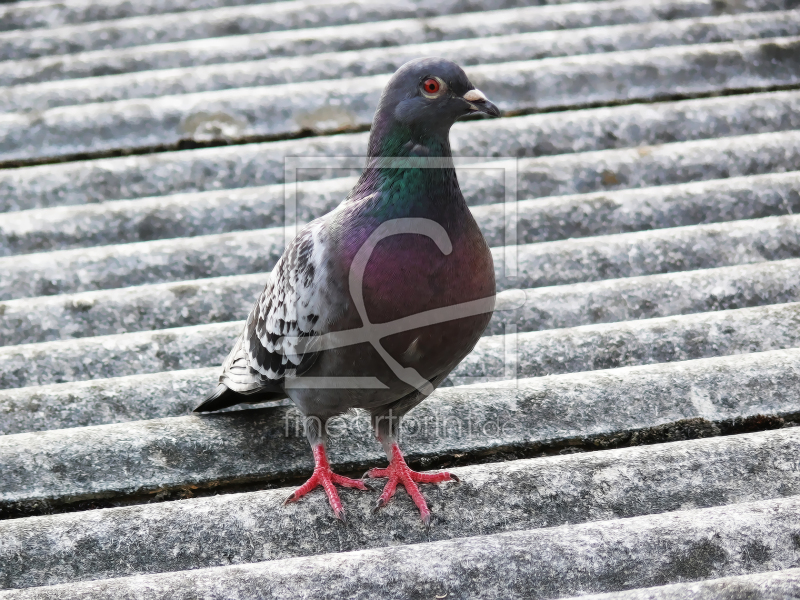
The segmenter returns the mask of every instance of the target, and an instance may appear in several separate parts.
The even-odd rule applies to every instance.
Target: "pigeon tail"
[[[241,396],[231,390],[223,384],[219,384],[215,390],[204,399],[202,403],[195,408],[192,412],[204,412],[215,411],[235,405],[242,402]]]
[[[216,411],[236,405],[241,403],[254,404],[271,400],[277,400],[285,398],[285,394],[276,392],[264,391],[258,391],[248,394],[239,393],[231,389],[224,384],[220,383],[215,390],[204,399],[202,403],[195,408],[192,412],[211,412]]]

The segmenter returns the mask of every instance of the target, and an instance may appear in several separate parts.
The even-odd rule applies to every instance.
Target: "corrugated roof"
[[[113,0],[25,0],[0,7],[0,261],[0,598],[241,598],[294,597],[433,598],[562,598],[609,592],[604,598],[780,598],[798,594],[800,359],[800,5],[796,0],[606,0],[582,3],[510,0],[391,1]],[[410,499],[401,493],[379,514],[371,514],[376,495],[342,490],[349,523],[336,521],[322,492],[285,507],[281,503],[312,465],[296,410],[286,402],[204,416],[188,414],[207,391],[284,244],[286,157],[332,159],[304,170],[296,194],[301,222],[325,213],[342,200],[359,169],[334,159],[364,156],[371,114],[389,74],[410,58],[425,55],[451,57],[504,112],[502,120],[460,122],[450,135],[464,194],[494,252],[499,306],[482,340],[441,389],[412,412],[404,448],[416,468],[449,468],[463,480],[459,485],[423,486],[434,520],[426,532]],[[385,460],[364,415],[345,415],[329,447],[332,464],[341,472],[358,473]],[[502,171],[516,174],[516,220],[510,229]]]

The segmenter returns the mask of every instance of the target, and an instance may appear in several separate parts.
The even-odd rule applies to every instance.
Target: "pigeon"
[[[426,528],[432,516],[417,484],[459,481],[451,472],[419,473],[409,468],[398,444],[400,420],[408,411],[424,400],[474,347],[489,322],[495,303],[495,276],[491,252],[461,193],[449,145],[449,130],[458,118],[479,113],[498,118],[499,110],[472,84],[460,66],[443,58],[428,57],[410,61],[399,68],[383,90],[372,124],[365,170],[339,207],[303,227],[278,260],[224,364],[217,388],[194,411],[216,411],[236,404],[290,398],[305,417],[305,430],[316,463],[312,476],[285,500],[292,503],[321,485],[337,518],[345,521],[345,512],[335,486],[367,490],[364,479],[388,478],[375,510],[387,504],[401,483],[415,504]],[[359,481],[332,472],[326,453],[328,420],[352,409],[368,410],[374,431],[390,462],[386,468],[372,468]]]

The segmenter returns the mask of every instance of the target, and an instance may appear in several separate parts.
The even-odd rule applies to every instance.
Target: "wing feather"
[[[286,377],[301,373],[312,365],[317,353],[298,351],[297,342],[300,338],[319,335],[323,325],[321,299],[326,277],[326,244],[327,238],[323,221],[317,220],[304,227],[286,250],[272,271],[265,287],[250,313],[240,336],[224,365],[220,382],[242,393],[252,393],[268,386],[273,387]]]

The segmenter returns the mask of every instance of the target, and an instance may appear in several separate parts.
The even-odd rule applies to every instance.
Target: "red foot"
[[[392,456],[389,466],[383,469],[375,468],[365,473],[364,477],[375,478],[381,478],[388,477],[388,481],[374,509],[375,512],[387,504],[394,494],[398,483],[402,484],[420,512],[421,518],[427,529],[430,525],[431,513],[416,483],[438,483],[448,481],[461,481],[454,475],[447,472],[434,473],[430,474],[415,472],[408,467],[397,444],[392,444]]]
[[[345,521],[345,512],[334,484],[346,487],[364,490],[368,489],[362,481],[345,477],[332,472],[328,462],[324,446],[320,444],[313,447],[313,451],[315,462],[315,468],[311,477],[284,501],[284,505],[296,501],[318,486],[322,486],[325,491],[336,518]]]

